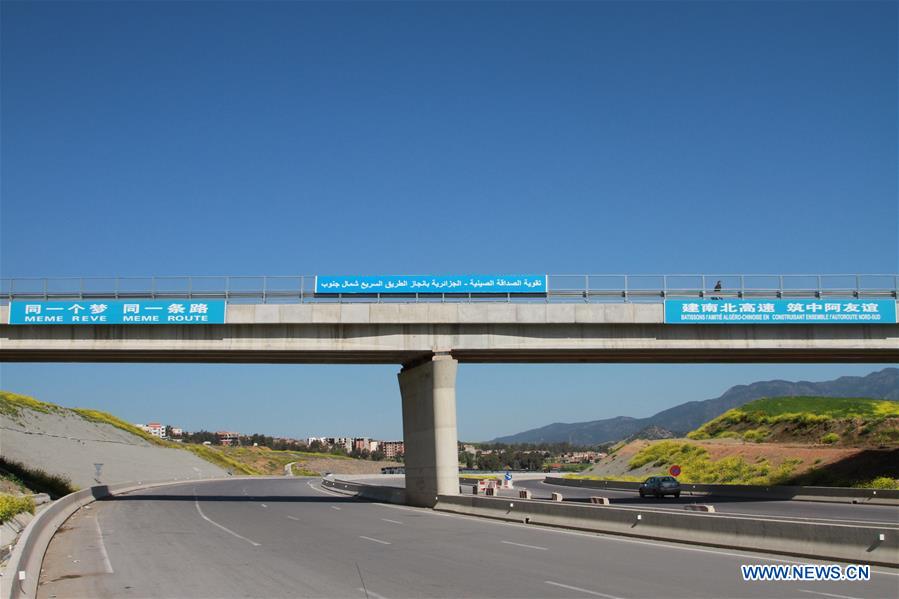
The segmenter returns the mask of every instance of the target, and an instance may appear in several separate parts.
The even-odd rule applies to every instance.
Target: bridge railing
[[[550,302],[554,303],[615,302],[660,302],[665,299],[714,298],[897,298],[898,274],[672,274],[665,275],[563,274],[548,276],[548,294],[451,294],[315,294],[314,275],[282,276],[160,276],[136,277],[0,278],[0,304],[15,300],[154,299],[223,299],[233,303],[316,303],[461,302]]]

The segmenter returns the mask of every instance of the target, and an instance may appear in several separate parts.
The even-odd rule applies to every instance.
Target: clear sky
[[[899,272],[897,157],[897,2],[857,2],[30,2],[0,3],[0,269],[3,277],[104,275],[527,272],[572,273],[812,273]],[[129,419],[295,435],[341,433],[400,436],[396,367],[113,365],[3,365],[1,386],[61,403],[107,409]],[[464,366],[459,370],[459,434],[477,440],[551,422],[649,414],[679,402],[716,396],[732,384],[770,378],[822,379],[874,370],[871,366]]]

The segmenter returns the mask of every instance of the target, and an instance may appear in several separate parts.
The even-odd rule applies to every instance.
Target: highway
[[[552,492],[561,493],[565,499],[588,501],[590,496],[607,496],[613,504],[622,507],[650,507],[654,509],[670,509],[681,512],[686,504],[713,504],[718,514],[741,515],[760,518],[779,518],[806,519],[850,523],[882,523],[894,526],[899,524],[899,506],[870,505],[845,503],[754,499],[708,495],[691,496],[684,494],[679,498],[669,496],[659,499],[650,497],[640,498],[636,491],[581,488],[547,484],[540,480],[515,482],[515,488],[531,489],[533,498],[549,499]]]
[[[351,597],[376,599],[406,597],[590,597],[621,598],[654,597],[801,597],[805,599],[895,597],[899,588],[899,571],[873,567],[870,582],[742,582],[740,564],[809,563],[809,560],[575,532],[439,513],[432,510],[365,502],[321,489],[317,479],[285,478],[193,482],[152,489],[94,503],[73,515],[52,541],[45,558],[38,597]]]
[[[893,526],[899,525],[899,506],[872,505],[844,503],[755,499],[708,495],[682,495],[679,499],[669,496],[658,499],[652,497],[640,498],[637,491],[583,488],[549,484],[540,479],[514,480],[514,489],[499,489],[499,496],[517,498],[519,489],[532,490],[532,498],[549,500],[552,492],[561,493],[565,501],[588,502],[590,496],[604,496],[610,498],[611,504],[620,507],[648,508],[658,510],[684,511],[684,506],[690,504],[713,504],[718,514],[766,519],[771,518],[784,518],[854,524],[883,524]],[[372,477],[355,480],[369,484],[404,486],[403,477]],[[468,490],[469,486],[463,482],[463,489]],[[493,478],[497,475],[490,475],[485,478]]]

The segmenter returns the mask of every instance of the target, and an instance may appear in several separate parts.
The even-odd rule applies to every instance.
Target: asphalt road
[[[794,519],[809,519],[834,522],[867,524],[880,523],[895,525],[899,524],[899,506],[889,506],[843,503],[778,500],[765,500],[703,495],[696,496],[682,495],[679,499],[669,496],[659,499],[649,497],[641,499],[636,491],[595,489],[550,485],[538,480],[515,482],[517,488],[531,489],[533,498],[549,499],[551,492],[559,492],[566,499],[589,501],[589,497],[595,495],[609,497],[613,505],[624,507],[651,507],[655,509],[671,509],[682,513],[684,504],[714,504],[717,513],[732,515],[744,515],[763,518],[784,517]]]
[[[531,489],[533,499],[550,499],[552,492],[560,492],[565,500],[588,502],[591,496],[608,496],[614,506],[646,508],[683,512],[685,504],[713,504],[717,513],[734,516],[739,515],[763,519],[776,518],[823,521],[850,524],[885,524],[895,526],[899,523],[899,506],[890,506],[844,503],[753,499],[707,495],[682,495],[679,499],[669,496],[659,499],[651,497],[640,498],[636,491],[621,490],[591,489],[547,484],[541,479],[523,480],[513,479],[514,488],[510,490],[500,489],[500,496],[517,497],[519,489]],[[363,478],[353,478],[365,483],[395,486],[404,486],[403,477]]]
[[[368,597],[374,599],[404,597],[596,597],[614,598],[656,597],[800,597],[804,599],[897,597],[899,572],[875,567],[868,582],[743,582],[740,575],[740,564],[808,563],[808,560],[557,530],[361,501],[322,490],[315,479],[285,478],[195,482],[144,491],[96,503],[74,514],[53,540],[46,556],[38,597]]]

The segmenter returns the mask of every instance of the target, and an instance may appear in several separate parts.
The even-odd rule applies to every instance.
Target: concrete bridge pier
[[[458,494],[458,465],[455,387],[458,362],[449,355],[437,354],[425,362],[403,367],[398,376],[402,400],[403,426],[405,450],[405,473],[407,503],[411,505],[430,507],[434,505],[438,494]]]

